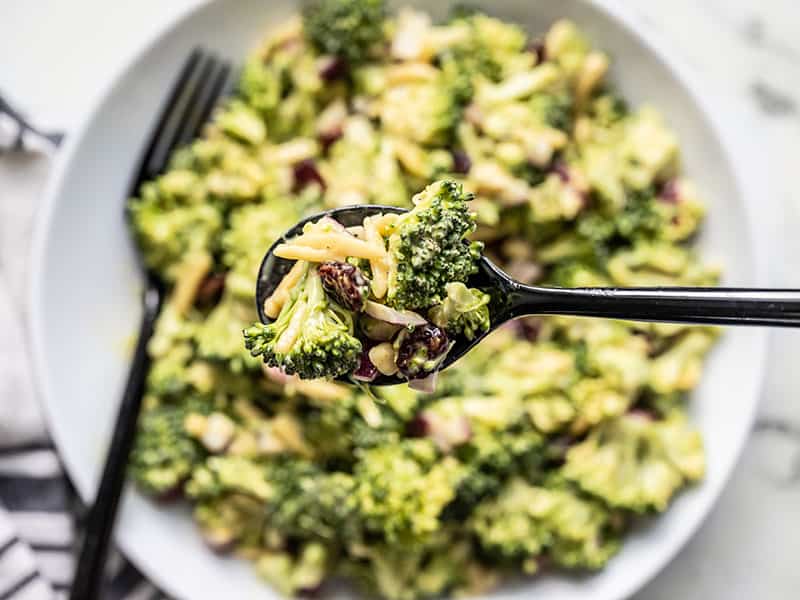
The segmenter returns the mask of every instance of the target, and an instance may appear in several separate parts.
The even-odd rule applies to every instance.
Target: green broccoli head
[[[450,89],[446,80],[436,80],[429,82],[417,82],[394,86],[386,90],[382,98],[380,115],[382,127],[386,132],[426,146],[439,146],[448,144],[460,116],[457,94]]]
[[[700,434],[689,426],[682,415],[676,413],[664,420],[654,421],[642,415],[630,414],[607,422],[592,429],[587,439],[571,448],[567,454],[563,475],[587,492],[600,498],[612,506],[642,512],[653,509],[664,511],[673,496],[684,484],[702,479],[705,468],[702,440]]]
[[[287,552],[265,552],[261,553],[256,563],[256,569],[259,575],[271,583],[283,594],[288,597],[303,596],[305,592],[316,590],[328,574],[330,558],[328,549],[320,543],[312,542],[303,545],[295,555]]]
[[[461,282],[453,282],[446,285],[447,296],[444,302],[432,308],[429,312],[429,317],[434,324],[450,333],[463,336],[470,340],[474,339],[479,334],[489,330],[490,322],[489,304],[490,300],[490,295],[477,289],[469,288]]]
[[[215,118],[216,125],[220,127],[223,132],[241,142],[255,146],[261,144],[266,140],[267,134],[266,126],[260,114],[241,100],[236,100],[229,103]]]
[[[262,534],[265,524],[263,502],[257,498],[244,494],[231,493],[222,495],[205,497],[196,502],[193,513],[194,518],[201,532],[202,538],[210,548],[220,553],[229,551],[238,546],[257,547],[262,541]]]
[[[384,38],[383,24],[386,15],[385,0],[315,0],[306,7],[303,14],[305,34],[319,52],[340,57],[352,64],[362,63],[368,60],[373,50]]]
[[[560,566],[575,568],[600,569],[620,548],[619,537],[614,530],[615,518],[597,502],[582,499],[567,490],[533,486],[520,479],[511,479],[498,498],[485,501],[476,509],[470,524],[483,547],[508,561],[519,562],[525,572],[532,573],[538,569],[537,558],[546,553]]]
[[[229,269],[226,278],[225,286],[227,291],[247,302],[252,304],[258,271],[266,249],[301,218],[302,214],[297,208],[297,202],[282,196],[278,196],[266,201],[234,208],[230,213],[228,227],[221,236],[222,261]]]
[[[275,321],[267,325],[258,323],[244,331],[246,346],[253,356],[262,356],[265,364],[283,369],[287,374],[298,374],[302,379],[333,378],[352,372],[358,366],[362,349],[361,342],[353,336],[354,328],[352,315],[330,300],[326,294],[317,268],[307,268],[304,279],[294,290]]]
[[[428,440],[407,440],[401,443],[357,450],[357,461],[354,466],[356,513],[366,531],[381,536],[390,543],[402,543],[424,540],[437,533],[442,526],[441,515],[445,507],[455,498],[457,485],[463,474],[463,468],[452,456],[439,460],[434,444]]]
[[[290,458],[282,458],[269,467],[267,477],[275,493],[265,509],[269,526],[286,539],[315,540],[334,545],[340,540],[356,540],[360,533],[359,521],[354,517],[355,505],[354,496],[355,482],[350,474],[339,472],[324,472],[317,465],[305,460]]]
[[[478,270],[478,263],[483,247],[480,242],[465,242],[465,237],[475,230],[475,216],[470,211],[467,203],[473,196],[464,192],[461,185],[452,181],[440,181],[430,185],[414,197],[414,208],[399,218],[389,239],[390,269],[387,304],[399,309],[424,309],[439,303],[446,297],[446,285],[453,282],[464,282]]]
[[[469,571],[474,564],[471,560],[471,547],[465,536],[447,530],[424,542],[408,546],[388,544],[352,545],[350,554],[341,562],[340,571],[355,580],[367,593],[369,597],[381,597],[390,600],[416,600],[420,598],[443,597],[466,585]]]
[[[496,496],[501,490],[504,483],[511,477],[518,475],[528,475],[538,470],[543,460],[545,448],[542,436],[529,427],[517,427],[504,431],[492,432],[484,428],[476,427],[473,420],[471,424],[475,429],[467,442],[457,448],[455,454],[461,463],[465,465],[465,473],[458,486],[456,500],[447,507],[447,516],[461,519],[470,514],[481,501]],[[475,404],[483,400],[477,397]]]
[[[529,101],[530,108],[535,114],[539,122],[553,128],[568,131],[571,129],[573,118],[573,101],[571,96],[565,93],[557,94],[545,92],[541,92],[533,95]]]
[[[204,359],[225,364],[231,372],[239,374],[257,369],[258,361],[248,353],[242,341],[241,333],[243,328],[254,319],[253,305],[243,303],[227,294],[209,314],[206,320],[199,324],[195,331],[195,340],[198,356]]]
[[[210,499],[231,494],[239,494],[251,497],[265,503],[275,496],[275,488],[267,479],[268,471],[264,466],[242,457],[234,456],[212,456],[194,470],[191,478],[186,487],[186,491],[190,497],[197,500]]]
[[[148,494],[165,497],[180,491],[196,466],[204,459],[205,453],[201,446],[189,436],[184,427],[184,418],[192,412],[208,412],[208,406],[203,402],[196,399],[180,404],[163,404],[143,413],[138,424],[138,431],[129,461],[132,476],[141,489]]]
[[[142,186],[139,197],[132,200],[129,205],[131,222],[147,265],[158,272],[166,281],[174,281],[178,276],[181,265],[188,256],[200,253],[212,253],[223,226],[222,215],[213,205],[202,203],[195,203],[196,195],[205,195],[203,184],[194,173],[174,171]]]

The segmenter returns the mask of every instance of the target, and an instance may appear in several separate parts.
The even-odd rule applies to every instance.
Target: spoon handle
[[[515,285],[510,294],[510,318],[524,315],[549,314],[612,318],[639,321],[718,325],[750,325],[796,327],[800,326],[800,290],[780,289],[700,288],[582,288],[574,289],[534,287]]]

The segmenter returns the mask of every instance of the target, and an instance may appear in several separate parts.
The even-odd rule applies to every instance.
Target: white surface
[[[786,466],[797,451],[789,437],[764,435],[763,441],[754,441],[723,501],[703,531],[662,576],[642,594],[642,598],[714,598],[792,598],[800,580],[790,558],[797,555],[800,525],[792,509],[797,507],[798,487],[786,485],[791,471]],[[95,0],[63,4],[56,1],[30,0],[25,4],[0,3],[0,56],[15,56],[11,69],[0,69],[0,89],[13,91],[13,97],[51,124],[73,125],[86,106],[86,98],[93,96],[112,70],[153,28],[157,28],[186,2],[174,0],[169,3],[144,1],[126,6],[115,4],[113,9]],[[798,88],[800,72],[791,56],[798,23],[788,2],[764,2],[750,11],[744,2],[695,2],[680,0],[669,3],[628,3],[641,14],[643,26],[656,28],[672,42],[678,56],[689,61],[708,83],[732,99],[753,106],[752,83],[760,81],[791,98],[790,92]],[[753,154],[769,157],[772,180],[783,181],[779,174],[796,148],[797,113],[778,102],[778,111],[769,116],[751,110],[742,127],[738,132],[757,150],[774,149]],[[775,365],[768,381],[764,412],[781,417],[797,416],[797,403],[792,401],[798,387],[789,367],[798,340],[794,334],[781,334],[776,341]],[[783,229],[792,226],[793,211],[784,219],[781,199],[788,198],[789,186],[777,186],[775,195],[762,198],[764,223],[779,249]],[[782,267],[792,261],[773,261],[775,278],[785,284],[797,283],[797,276]],[[764,17],[764,34],[760,38],[752,17]],[[765,133],[774,134],[770,147],[753,139]],[[794,252],[795,236],[788,238],[785,248]]]

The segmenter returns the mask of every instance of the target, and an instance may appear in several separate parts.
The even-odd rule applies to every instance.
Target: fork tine
[[[230,70],[229,63],[212,58],[211,68],[197,93],[193,99],[191,110],[181,127],[173,147],[178,148],[189,143],[199,135],[208,119],[209,114],[219,99],[222,86]]]
[[[152,178],[161,173],[166,165],[173,147],[181,125],[192,106],[192,99],[203,80],[203,73],[208,64],[209,58],[207,53],[198,48],[193,51],[187,60],[173,88],[156,125],[151,143],[144,155],[143,165],[134,184],[136,188],[145,181]]]
[[[193,140],[202,125],[201,119],[207,103],[209,103],[214,95],[220,73],[224,66],[224,61],[219,60],[215,55],[210,55],[202,74],[200,83],[191,99],[190,107],[181,124],[173,141],[173,150],[185,145]]]

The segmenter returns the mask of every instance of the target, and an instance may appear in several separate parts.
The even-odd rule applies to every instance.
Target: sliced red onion
[[[530,260],[516,259],[510,262],[506,267],[506,271],[514,280],[527,284],[532,284],[538,281],[543,274],[543,269],[541,265]]]
[[[472,431],[470,423],[466,416],[461,415],[450,418],[445,417],[426,410],[418,414],[410,425],[410,434],[419,437],[429,437],[442,452],[448,452],[453,448],[467,442],[472,436]]]
[[[392,324],[411,327],[426,325],[427,321],[422,316],[415,312],[408,310],[403,310],[399,311],[373,301],[366,301],[365,312],[374,318]]]
[[[212,273],[205,278],[199,287],[196,296],[196,303],[200,306],[207,307],[216,305],[219,301],[224,290],[226,273]]]
[[[653,411],[643,407],[637,407],[629,410],[627,414],[628,416],[647,421],[651,421],[656,420],[656,415]]]
[[[371,382],[375,380],[379,373],[376,367],[369,358],[368,349],[365,348],[360,357],[360,363],[357,369],[352,374],[352,376],[355,380],[363,382]]]
[[[438,370],[424,378],[411,380],[408,383],[410,389],[424,393],[432,393],[436,390],[436,386],[438,374]]]
[[[677,204],[680,199],[680,194],[678,182],[677,180],[673,178],[665,182],[657,197],[660,200],[666,203],[673,204]]]
[[[552,165],[551,171],[559,176],[562,182],[566,183],[570,182],[571,178],[568,166],[563,161],[557,161]]]
[[[509,324],[518,336],[533,342],[537,340],[541,330],[542,324],[541,318],[537,317],[521,317],[510,322]]]

